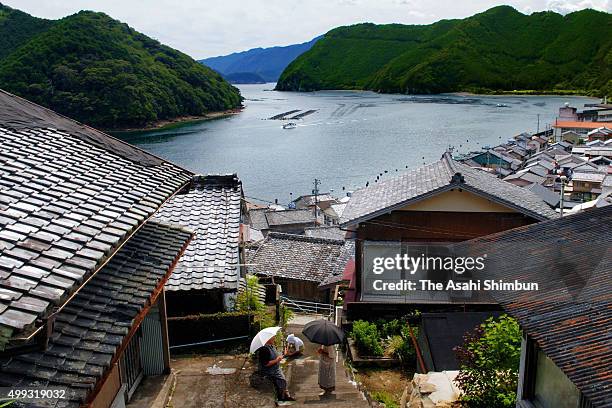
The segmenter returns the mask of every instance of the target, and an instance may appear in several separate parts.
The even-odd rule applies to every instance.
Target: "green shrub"
[[[353,322],[353,327],[351,335],[355,341],[357,347],[360,353],[364,355],[377,356],[383,356],[383,349],[380,342],[380,336],[376,324],[361,320]]]
[[[521,333],[518,323],[512,318],[504,315],[496,319],[490,318],[465,336],[463,345],[455,349],[460,366],[460,373],[455,380],[464,392],[461,398],[463,406],[471,408],[509,408],[515,406],[521,343]]]
[[[261,287],[257,276],[251,275],[246,275],[246,289],[238,293],[234,305],[234,309],[237,311],[247,311],[253,313],[255,317],[255,324],[259,325],[259,330],[276,325],[275,317],[266,307],[262,300],[260,299],[258,294]]]
[[[253,275],[246,275],[246,289],[238,293],[235,300],[234,309],[237,311],[261,311],[265,309],[265,305],[258,296],[259,289],[261,289],[261,285],[259,284],[258,277]]]
[[[389,321],[381,319],[379,319],[376,323],[377,328],[379,331],[381,338],[391,337],[395,335],[400,335],[402,327],[405,323],[398,319],[394,319]]]
[[[400,335],[396,335],[391,338],[385,352],[390,356],[392,356],[399,359],[402,365],[411,365],[415,362],[416,354],[414,347],[410,338],[406,338]]]
[[[287,323],[292,319],[294,315],[293,311],[284,305],[282,305],[280,309],[280,326],[284,328],[286,328]]]

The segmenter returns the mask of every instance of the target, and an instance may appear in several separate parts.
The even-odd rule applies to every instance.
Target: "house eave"
[[[436,189],[424,194],[405,200],[393,205],[371,213],[340,224],[340,228],[347,228],[391,212],[402,208],[408,205],[422,201],[437,195],[455,189],[462,189],[514,210],[522,214],[541,221],[552,219],[524,208],[516,205],[463,183],[453,183],[446,186]]]

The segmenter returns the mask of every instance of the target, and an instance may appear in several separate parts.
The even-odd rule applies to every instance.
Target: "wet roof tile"
[[[3,226],[0,230],[0,269],[5,273],[16,272],[9,278],[0,278],[0,287],[52,303],[59,302],[76,289],[78,283],[103,263],[134,230],[153,214],[168,198],[191,179],[191,173],[172,164],[156,158],[100,132],[89,138],[79,133],[82,129],[63,117],[66,131],[43,127],[12,126],[14,122],[0,122],[0,222]],[[1,298],[0,324],[5,328],[0,336],[0,349],[15,336],[22,336],[23,327],[39,326],[51,310],[37,310],[34,321],[26,324],[20,319],[12,318],[11,299]],[[5,118],[14,97],[0,92],[0,112]],[[19,280],[28,278],[33,284]]]
[[[489,291],[509,314],[516,318],[523,329],[582,392],[595,407],[610,407],[612,402],[612,377],[610,373],[612,369],[612,344],[610,330],[612,319],[612,255],[610,243],[612,239],[612,205],[578,214],[535,224],[453,245],[458,254],[487,254],[487,268],[482,272],[475,273],[475,277],[495,280],[529,282],[538,284],[538,291]]]
[[[88,387],[85,392],[76,392],[85,384],[93,385],[104,376],[119,346],[123,343],[134,320],[147,304],[149,297],[161,284],[170,271],[173,264],[187,245],[192,233],[183,228],[165,225],[151,221],[146,224],[121,248],[116,256],[111,259],[57,315],[53,331],[46,351],[22,354],[9,360],[8,364],[0,364],[0,384],[6,384],[9,375],[14,383],[29,383],[33,381],[45,381],[50,386],[68,386],[71,396],[68,400],[77,406],[83,402],[93,387]],[[15,320],[10,324],[21,325],[31,324],[36,316],[12,309],[8,314],[0,314],[0,323],[9,318]],[[137,287],[147,295],[146,299],[128,294],[129,287]],[[35,297],[22,297],[21,302],[41,302]],[[111,286],[107,285],[108,280],[115,283]],[[138,272],[142,278],[135,280]]]
[[[342,215],[341,221],[343,226],[349,226],[378,216],[391,210],[405,206],[428,195],[447,190],[454,187],[460,187],[506,206],[540,221],[557,217],[557,215],[542,199],[532,192],[502,180],[490,174],[453,160],[447,152],[436,162],[410,170],[400,175],[356,191],[352,195]],[[454,176],[460,172],[463,181],[455,180]]]
[[[188,189],[172,198],[161,207],[155,218],[168,223],[182,225],[194,231],[196,235],[180,260],[166,286],[167,290],[211,289],[219,288],[236,289],[240,278],[239,255],[239,248],[241,213],[242,185],[236,175],[195,176]],[[197,285],[184,284],[195,275],[203,275],[209,278],[205,283]]]
[[[339,270],[343,271],[345,266],[354,250],[354,243],[349,241],[312,237],[299,235],[270,232],[257,250],[249,254],[247,262],[251,265],[247,268],[251,274],[279,277],[323,283],[332,275],[337,274]]]

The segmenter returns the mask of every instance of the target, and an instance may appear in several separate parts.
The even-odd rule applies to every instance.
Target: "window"
[[[561,370],[554,363],[554,362],[541,351],[537,351],[537,360],[535,363],[535,378],[533,402],[539,408],[579,408],[580,394],[578,389]]]
[[[585,408],[590,407],[590,403],[586,400],[578,389],[565,374],[537,345],[533,340],[527,337],[523,344],[523,353],[525,353],[525,366],[520,373],[523,383],[520,398],[518,406],[522,407],[537,408]]]

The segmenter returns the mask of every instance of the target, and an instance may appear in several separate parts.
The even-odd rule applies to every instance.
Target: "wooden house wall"
[[[295,299],[317,302],[327,302],[327,299],[329,291],[323,291],[319,290],[319,283],[310,281],[298,280],[283,278],[275,278],[275,282],[281,285],[282,289],[282,295]]]
[[[360,224],[357,230],[357,240],[365,240],[421,242],[458,242],[534,223],[536,220],[521,214],[515,213],[445,212],[413,211],[395,211]]]
[[[360,299],[361,287],[362,242],[366,240],[381,241],[426,242],[459,242],[531,224],[537,222],[533,218],[517,213],[448,212],[412,211],[394,211],[389,214],[385,214],[360,224],[356,231],[356,246],[355,253],[356,275],[355,281],[356,285],[357,299]]]

